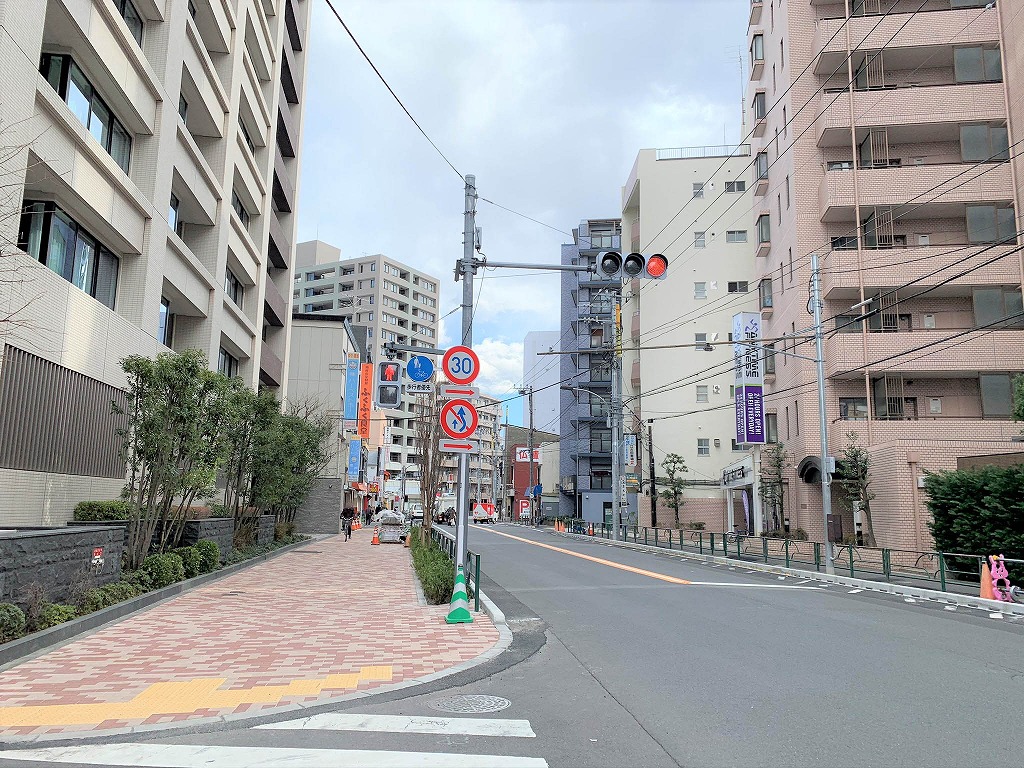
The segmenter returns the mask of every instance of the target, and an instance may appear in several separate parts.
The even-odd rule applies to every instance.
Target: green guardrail
[[[467,561],[466,574],[470,584],[473,588],[474,600],[474,612],[480,612],[480,593],[479,584],[481,568],[481,555],[467,549]],[[435,527],[431,527],[431,538],[454,564],[456,560],[456,543],[455,538]]]

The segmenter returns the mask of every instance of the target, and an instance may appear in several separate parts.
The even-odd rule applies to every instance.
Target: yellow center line
[[[607,560],[524,538],[484,527],[487,532],[553,551],[617,569],[663,581],[675,584],[689,585],[693,582]]]

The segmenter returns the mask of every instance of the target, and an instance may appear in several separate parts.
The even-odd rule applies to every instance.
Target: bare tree
[[[436,392],[430,395],[418,397],[416,404],[417,418],[416,422],[421,474],[420,485],[422,502],[424,509],[424,518],[422,535],[424,539],[430,535],[437,497],[437,492],[440,488],[443,471],[444,454],[439,450],[440,430],[440,423],[437,415],[440,409],[440,404]]]

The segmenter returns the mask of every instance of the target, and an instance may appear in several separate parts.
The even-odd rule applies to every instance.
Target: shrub
[[[48,594],[46,589],[40,582],[32,582],[22,587],[15,598],[24,610],[28,631],[34,631],[41,619],[43,608],[48,604]]]
[[[77,616],[77,611],[75,606],[71,605],[48,603],[44,603],[40,611],[38,618],[30,628],[34,631],[43,630],[70,620]]]
[[[144,559],[141,570],[148,574],[151,580],[153,589],[159,589],[184,579],[184,565],[181,557],[175,553],[153,554]]]
[[[292,539],[295,533],[296,525],[294,521],[287,521],[283,522],[275,523],[275,529],[274,538],[279,541]]]
[[[800,528],[796,528],[793,532],[790,538],[794,540],[801,541],[808,541],[808,534],[804,529]]]
[[[201,560],[200,569],[200,573],[208,573],[216,570],[220,563],[220,554],[219,545],[214,541],[205,539],[200,541],[195,545],[195,549],[199,552]]]
[[[84,501],[77,504],[73,514],[73,519],[80,522],[103,521],[121,521],[129,518],[130,506],[127,502],[119,500],[109,501]]]
[[[76,602],[79,614],[84,615],[91,613],[106,607],[105,598],[105,594],[102,588],[94,588],[88,590],[79,596]]]
[[[690,524],[689,528],[692,530],[701,531],[705,530],[706,526],[706,523],[702,521],[695,521]]]
[[[149,573],[140,569],[140,570],[124,572],[120,583],[127,583],[136,590],[137,594],[141,594],[150,591],[153,587],[153,580]]]
[[[419,535],[411,535],[410,546],[412,550],[414,568],[420,581],[425,596],[429,604],[436,605],[448,602],[454,589],[455,571],[454,565],[433,541],[421,542]]]
[[[104,586],[97,590],[101,595],[104,607],[116,604],[135,597],[143,593],[136,585],[130,582],[122,580],[122,581],[111,583]]]
[[[173,550],[173,553],[179,555],[183,562],[185,579],[190,578],[200,575],[203,563],[203,557],[199,550],[194,545]]]
[[[11,603],[0,603],[0,643],[8,642],[19,638],[24,632],[26,628],[26,618],[24,612],[17,606]]]

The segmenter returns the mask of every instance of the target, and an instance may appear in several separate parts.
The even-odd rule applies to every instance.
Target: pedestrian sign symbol
[[[434,363],[428,358],[421,355],[417,355],[410,358],[406,365],[406,372],[409,379],[415,382],[425,382],[429,380],[433,374],[434,370]]]
[[[447,436],[454,439],[462,439],[470,437],[477,429],[479,422],[479,416],[477,410],[469,401],[457,399],[446,402],[441,410],[440,417],[441,427]]]

